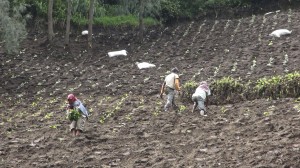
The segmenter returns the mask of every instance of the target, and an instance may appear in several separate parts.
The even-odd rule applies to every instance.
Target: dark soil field
[[[287,98],[275,100],[263,99],[249,101],[245,100],[234,104],[217,105],[213,102],[209,105],[207,118],[191,111],[193,105],[181,102],[178,95],[176,101],[182,110],[164,112],[162,109],[166,99],[159,99],[159,92],[163,79],[174,66],[178,67],[182,84],[192,79],[196,81],[219,79],[227,75],[246,81],[277,75],[281,75],[299,70],[300,60],[299,54],[300,10],[289,10],[228,20],[202,20],[183,22],[168,27],[152,28],[147,30],[144,42],[140,44],[134,30],[106,30],[99,28],[94,29],[93,49],[91,57],[87,52],[87,37],[80,35],[81,31],[72,33],[70,49],[64,49],[63,34],[56,34],[54,45],[48,45],[46,34],[30,32],[22,46],[19,54],[11,56],[4,54],[3,46],[0,46],[0,108],[0,167],[98,167],[143,168],[147,167],[164,168],[182,167],[193,168],[208,167],[279,168],[296,168],[300,166],[300,102],[293,98]],[[69,131],[69,122],[65,114],[66,98],[69,93],[74,93],[87,107],[91,114],[85,125],[86,131],[78,137],[73,137]],[[292,34],[278,38],[268,37],[271,32],[281,28],[292,30]],[[127,50],[129,55],[110,58],[106,53],[123,49]],[[135,62],[147,62],[155,64],[155,68],[139,70]]]

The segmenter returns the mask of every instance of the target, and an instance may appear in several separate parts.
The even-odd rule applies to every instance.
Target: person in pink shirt
[[[74,96],[74,94],[69,94],[67,98],[68,102],[67,113],[74,109],[78,109],[81,115],[80,116],[78,120],[72,120],[70,126],[70,130],[74,136],[78,136],[81,132],[83,132],[85,120],[87,120],[89,115],[89,114],[86,108],[79,99]]]
[[[206,116],[206,108],[208,104],[208,99],[207,97],[212,94],[211,93],[208,83],[205,81],[201,81],[203,82],[200,82],[198,87],[196,89],[192,96],[192,101],[193,99],[194,104],[192,112],[194,112],[197,107],[200,111],[200,115]]]

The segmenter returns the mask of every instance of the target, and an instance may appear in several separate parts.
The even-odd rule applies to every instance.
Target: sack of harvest
[[[82,114],[78,111],[80,110],[73,109],[75,110],[71,110],[68,115],[68,119],[72,121],[77,121],[81,115]]]

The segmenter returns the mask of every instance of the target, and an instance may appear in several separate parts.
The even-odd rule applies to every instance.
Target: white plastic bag
[[[119,50],[121,51],[116,51],[108,52],[109,57],[122,56],[127,56],[127,51],[125,50]]]
[[[277,37],[281,37],[282,35],[286,35],[291,34],[292,31],[290,31],[286,29],[280,29],[273,31],[270,35],[270,36]]]
[[[136,66],[137,65],[139,69],[143,69],[156,67],[156,65],[150,63],[144,62],[138,63],[140,62],[136,62]]]
[[[82,35],[88,35],[88,30],[84,30],[83,32],[82,30]]]

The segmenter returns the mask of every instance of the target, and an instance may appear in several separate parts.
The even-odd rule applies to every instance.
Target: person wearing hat
[[[68,114],[73,110],[75,109],[79,111],[80,113],[79,118],[76,120],[71,120],[70,129],[70,130],[74,136],[78,136],[81,132],[83,132],[85,120],[89,118],[88,117],[89,114],[86,108],[79,99],[74,96],[74,94],[69,94],[67,98],[68,102],[67,113]]]
[[[164,110],[167,111],[171,106],[176,108],[177,107],[174,100],[175,98],[175,90],[178,91],[180,91],[180,87],[179,74],[178,76],[179,70],[177,68],[173,68],[171,71],[171,73],[165,77],[165,79],[161,87],[160,96],[162,99],[163,97],[163,93],[166,93],[167,97],[167,101],[164,107]]]
[[[204,107],[208,105],[208,99],[207,97],[212,94],[211,93],[208,83],[205,81],[203,81],[199,83],[199,85],[196,89],[192,96],[192,101],[193,99],[194,104],[192,112],[194,112],[197,106],[199,106],[198,107],[200,111],[200,115],[206,115],[206,107]]]

